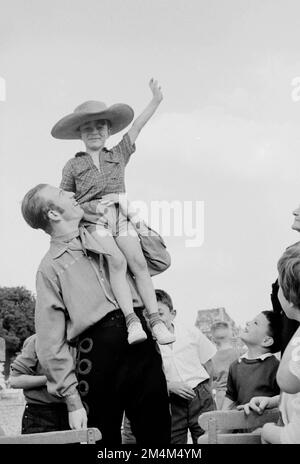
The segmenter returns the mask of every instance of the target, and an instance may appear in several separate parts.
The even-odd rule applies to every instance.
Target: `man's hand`
[[[196,396],[192,388],[187,385],[186,383],[182,382],[170,382],[169,381],[168,386],[169,391],[180,396],[185,399],[189,400],[194,398]]]
[[[101,205],[109,206],[120,202],[119,201],[120,194],[116,193],[112,193],[110,194],[106,194],[100,201]]]
[[[78,409],[68,413],[69,425],[71,429],[75,429],[77,430],[85,428],[87,428],[87,416],[85,408],[81,408],[79,409]]]
[[[153,95],[153,99],[156,103],[160,103],[163,99],[163,95],[161,90],[161,86],[158,83],[158,81],[151,78],[150,83],[149,81],[149,86],[151,90]]]
[[[239,410],[244,410],[245,414],[248,415],[250,414],[251,410],[257,412],[255,413],[261,414],[263,413],[265,408],[269,408],[272,407],[271,397],[257,396],[259,397],[254,397],[247,403],[246,404],[237,406],[238,411]]]

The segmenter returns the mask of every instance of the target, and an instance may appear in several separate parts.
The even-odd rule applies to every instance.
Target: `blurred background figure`
[[[222,407],[226,391],[228,373],[230,364],[239,357],[239,353],[236,348],[233,347],[231,339],[232,337],[231,329],[228,323],[224,321],[215,321],[211,327],[211,331],[212,339],[217,347],[217,351],[212,360],[213,374],[212,390],[217,409],[221,409]]]

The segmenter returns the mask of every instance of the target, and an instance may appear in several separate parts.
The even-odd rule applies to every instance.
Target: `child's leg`
[[[110,254],[105,256],[109,270],[110,282],[113,293],[119,304],[120,308],[125,316],[127,326],[129,334],[128,336],[128,340],[130,344],[145,340],[147,336],[142,327],[139,319],[134,312],[131,292],[126,278],[127,266],[126,259],[116,244],[114,238],[110,235],[105,235],[97,230],[91,235],[101,243],[102,247]]]
[[[138,291],[143,301],[149,317],[150,325],[157,339],[158,343],[162,344],[166,344],[174,342],[175,338],[173,334],[169,332],[165,325],[161,320],[158,313],[157,301],[151,277],[150,276],[146,261],[141,249],[138,237],[129,236],[120,236],[116,237],[117,244],[126,257],[129,268],[134,275]]]

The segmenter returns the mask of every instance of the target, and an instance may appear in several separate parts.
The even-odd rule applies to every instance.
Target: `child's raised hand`
[[[151,78],[150,83],[149,81],[149,86],[151,90],[153,95],[153,99],[158,103],[162,102],[163,96],[161,88],[161,87],[158,82],[158,81]]]

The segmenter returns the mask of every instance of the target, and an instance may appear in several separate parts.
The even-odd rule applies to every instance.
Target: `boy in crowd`
[[[22,434],[36,433],[56,431],[69,430],[68,413],[66,404],[60,399],[48,393],[46,385],[47,379],[37,357],[36,348],[36,335],[34,334],[26,339],[21,352],[16,358],[11,366],[11,387],[16,388],[23,389],[26,404],[22,420]]]
[[[298,328],[286,348],[281,359],[277,374],[277,380],[282,394],[272,398],[260,397],[254,397],[244,408],[247,415],[251,409],[261,414],[265,408],[272,408],[280,405],[283,426],[277,425],[273,423],[268,423],[263,426],[261,435],[263,443],[282,444],[300,444],[300,328]],[[300,322],[300,241],[287,249],[278,262],[279,280],[279,288],[278,297],[282,308],[288,318],[295,321]]]
[[[226,390],[228,373],[230,365],[239,357],[238,351],[232,346],[231,339],[231,329],[229,325],[226,321],[215,321],[211,327],[212,338],[217,347],[217,353],[212,357],[213,376],[212,390],[215,396],[215,400],[217,409],[221,409],[224,401]]]
[[[170,296],[164,290],[156,290],[156,295],[158,303],[158,309],[160,317],[167,327],[176,336],[176,341],[169,345],[160,346],[167,383],[168,389],[170,394],[171,414],[171,444],[183,444],[187,443],[187,434],[189,429],[194,444],[196,444],[198,437],[204,433],[198,424],[199,414],[216,409],[212,395],[210,383],[210,373],[212,369],[211,359],[216,354],[216,348],[198,328],[194,327],[187,327],[181,324],[176,324],[174,320],[176,313]]]
[[[237,360],[230,365],[228,377],[226,394],[222,408],[224,410],[232,409],[237,406],[243,404],[248,403],[252,397],[261,395],[271,397],[279,394],[279,388],[276,381],[276,375],[279,363],[274,354],[280,350],[280,339],[281,317],[272,311],[263,311],[251,321],[247,323],[245,328],[241,333],[240,337],[246,346],[248,351]]]

